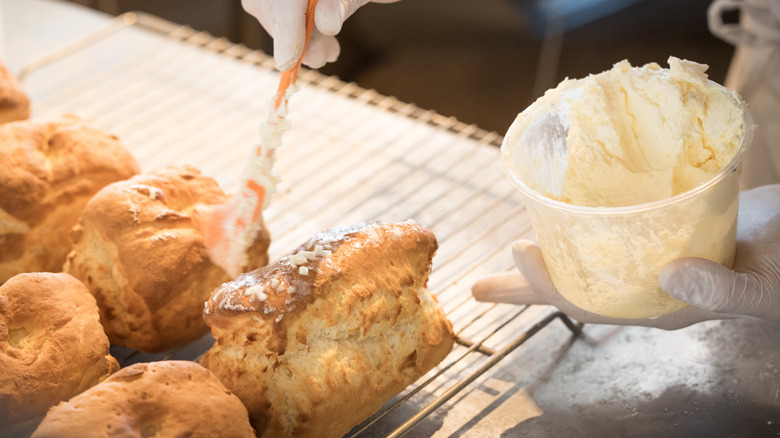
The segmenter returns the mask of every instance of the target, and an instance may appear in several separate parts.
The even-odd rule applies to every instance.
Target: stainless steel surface
[[[744,320],[703,323],[674,333],[635,327],[586,326],[578,339],[548,306],[521,307],[476,303],[469,294],[470,285],[483,274],[511,269],[510,242],[534,236],[518,194],[500,172],[497,148],[500,136],[316,72],[304,72],[301,91],[291,99],[291,129],[285,136],[276,171],[281,177],[280,194],[265,215],[272,233],[271,259],[276,259],[324,227],[378,218],[391,220],[413,218],[433,228],[440,242],[430,283],[463,340],[438,370],[420,380],[435,379],[418,390],[411,388],[387,406],[415,392],[372,426],[365,436],[387,436],[413,418],[407,436],[780,436],[780,325]],[[23,82],[33,98],[33,117],[44,118],[73,111],[105,130],[118,135],[146,170],[170,164],[193,164],[230,191],[249,147],[258,140],[258,128],[278,79],[267,56],[201,33],[144,16],[141,23],[112,22],[120,28],[70,51],[53,45],[55,56],[28,69]],[[172,358],[195,358],[211,341],[207,338],[170,354]],[[114,348],[125,362],[159,359],[166,356],[138,354]],[[28,38],[41,28],[10,28],[6,22],[5,32]],[[429,415],[416,422],[415,414],[422,411]]]

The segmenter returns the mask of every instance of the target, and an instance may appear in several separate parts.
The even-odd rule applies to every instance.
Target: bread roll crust
[[[44,414],[48,408],[81,392],[96,384],[119,368],[117,361],[109,353],[109,342],[99,321],[96,302],[84,285],[70,275],[61,273],[33,273],[16,275],[0,287],[0,379],[0,425],[9,425]]]
[[[15,121],[28,119],[30,115],[30,103],[29,98],[16,77],[12,75],[5,65],[0,64],[0,123],[5,123]]]
[[[150,352],[160,352],[194,341],[209,331],[201,316],[204,303],[213,289],[231,278],[212,261],[203,242],[203,237],[193,220],[193,212],[199,207],[224,204],[228,199],[214,180],[201,175],[198,170],[187,166],[162,169],[109,185],[96,194],[83,210],[79,223],[72,231],[73,249],[69,255],[63,269],[83,281],[97,299],[102,322],[111,342]],[[264,225],[256,240],[249,258],[253,268],[267,264],[267,249],[271,239]]]
[[[441,361],[451,350],[454,338],[451,324],[433,295],[425,289],[432,259],[438,245],[431,230],[411,221],[400,223],[374,223],[334,229],[318,235],[275,264],[242,276],[216,289],[205,306],[204,317],[217,341],[201,360],[202,364],[216,374],[248,407],[251,422],[260,436],[301,436],[338,437],[379,409],[384,402],[401,391]]]
[[[77,396],[52,408],[32,436],[38,438],[80,437],[84,438],[117,436],[126,437],[138,437],[243,438],[254,437],[254,432],[249,423],[246,409],[237,397],[229,392],[212,373],[196,363],[187,361],[162,361],[135,364],[122,369],[100,384]]]
[[[46,122],[21,121],[0,125],[0,285],[15,274],[26,272],[60,272],[66,255],[70,249],[69,231],[76,223],[83,207],[98,190],[109,183],[128,178],[139,172],[137,163],[116,137],[88,127],[79,118],[68,116],[56,121]]]

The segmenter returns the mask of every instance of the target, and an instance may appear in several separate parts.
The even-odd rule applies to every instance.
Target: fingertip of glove
[[[702,272],[711,269],[711,265],[721,266],[709,260],[695,257],[690,257],[686,258],[680,258],[672,260],[662,267],[659,273],[659,283],[673,283],[681,281],[694,281],[700,276]]]
[[[692,267],[695,263],[695,259],[682,258],[671,261],[661,268],[658,275],[658,280],[661,287],[665,292],[678,299],[687,298],[696,280],[696,273],[694,268]]]
[[[340,32],[344,21],[344,12],[339,1],[325,0],[320,0],[315,11],[315,23],[317,28],[323,35],[334,36]]]
[[[517,240],[512,244],[512,248],[513,252],[517,254],[521,254],[525,253],[530,250],[533,250],[534,247],[538,248],[538,245],[534,242],[530,240]]]
[[[658,275],[659,279],[659,283],[663,285],[677,279],[679,276],[684,275],[685,267],[687,263],[685,259],[676,259],[669,262],[661,268]]]
[[[324,35],[319,35],[313,37],[309,44],[309,48],[304,55],[302,61],[304,64],[313,69],[321,68],[327,63],[336,61],[340,53],[340,46],[335,37]]]
[[[513,257],[516,265],[522,272],[529,263],[534,263],[541,258],[541,251],[539,247],[535,242],[528,240],[518,240],[513,243],[512,248]]]
[[[679,300],[708,310],[715,311],[719,308],[723,297],[719,297],[719,292],[728,281],[726,281],[730,270],[722,265],[706,259],[690,257],[673,260],[666,264],[659,272],[658,278],[661,288],[672,297]]]
[[[274,39],[274,60],[276,68],[280,71],[286,71],[294,67],[301,55],[302,47],[302,43],[297,39],[280,37]]]
[[[523,276],[515,272],[506,272],[508,273],[492,274],[482,278],[473,285],[471,290],[473,298],[477,301],[482,302],[503,303],[524,305],[539,304],[547,304],[547,302],[535,292]]]

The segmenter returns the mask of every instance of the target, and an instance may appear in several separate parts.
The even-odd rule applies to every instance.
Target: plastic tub
[[[516,121],[509,129],[502,145],[502,165],[509,178],[522,194],[554,285],[563,296],[579,307],[600,315],[624,318],[653,318],[681,309],[687,305],[663,292],[658,282],[658,273],[667,262],[680,257],[702,257],[730,267],[733,261],[735,249],[741,162],[752,141],[752,119],[745,109],[744,124],[745,129],[740,147],[731,162],[710,180],[695,188],[664,200],[624,207],[591,207],[572,205],[551,199],[532,189],[517,170],[516,159],[513,153],[520,134]]]

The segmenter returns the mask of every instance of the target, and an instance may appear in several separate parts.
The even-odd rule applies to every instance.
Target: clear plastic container
[[[664,293],[658,282],[658,273],[667,262],[680,257],[702,257],[730,267],[733,262],[736,242],[740,165],[752,139],[753,124],[749,113],[745,110],[744,126],[745,130],[740,147],[731,162],[709,181],[693,189],[664,200],[626,207],[589,207],[572,205],[554,200],[535,191],[525,183],[538,176],[519,174],[516,167],[515,146],[521,134],[515,122],[508,131],[502,146],[502,164],[509,178],[522,194],[554,285],[563,296],[579,307],[600,315],[624,318],[653,318],[681,309],[687,305]]]

